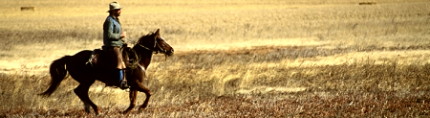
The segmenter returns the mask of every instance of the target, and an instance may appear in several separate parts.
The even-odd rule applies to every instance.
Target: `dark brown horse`
[[[84,50],[72,56],[65,56],[61,58],[54,61],[50,66],[50,72],[52,80],[48,89],[39,95],[46,96],[50,96],[56,89],[60,84],[62,80],[66,78],[67,72],[79,83],[78,87],[73,90],[76,94],[84,104],[85,111],[89,113],[90,111],[90,107],[92,107],[96,114],[100,114],[100,110],[98,106],[93,103],[88,96],[88,92],[91,85],[97,80],[106,83],[112,80],[112,77],[109,73],[102,69],[92,67],[88,63],[88,61],[94,53],[94,51]],[[158,53],[159,52],[169,56],[173,55],[173,48],[162,39],[160,35],[159,30],[155,32],[141,37],[134,46],[131,50],[136,57],[134,59],[136,62],[135,66],[131,68],[126,71],[126,78],[130,87],[130,106],[123,113],[128,113],[135,107],[136,103],[136,99],[137,91],[143,92],[146,94],[146,98],[143,104],[139,109],[140,111],[147,107],[149,100],[151,96],[150,90],[144,86],[144,81],[146,77],[146,73],[145,71],[150,64],[153,53]]]

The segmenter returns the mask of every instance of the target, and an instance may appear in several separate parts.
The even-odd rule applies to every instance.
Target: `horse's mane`
[[[138,67],[138,63],[140,59],[139,55],[138,57],[137,55],[138,55],[136,51],[136,46],[139,47],[138,45],[141,44],[146,43],[144,42],[148,40],[148,38],[154,37],[156,33],[154,32],[155,33],[151,33],[141,36],[136,43],[135,43],[133,48],[126,48],[126,51],[130,59],[130,62],[128,66],[126,67],[130,67],[132,69]]]
[[[145,41],[149,38],[154,37],[156,33],[154,32],[152,33],[151,33],[144,35],[138,39],[139,40],[135,43],[137,44],[141,43]]]

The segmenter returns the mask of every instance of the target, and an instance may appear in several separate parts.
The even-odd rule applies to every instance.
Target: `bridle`
[[[139,43],[137,45],[145,49],[150,51],[154,51],[154,50],[147,47]]]
[[[157,39],[155,39],[155,44],[153,48],[152,49],[139,43],[137,43],[137,45],[149,51],[155,52],[156,53],[161,52],[165,52],[163,53],[167,52],[165,49],[159,48],[159,50],[154,49],[156,48],[158,44]]]

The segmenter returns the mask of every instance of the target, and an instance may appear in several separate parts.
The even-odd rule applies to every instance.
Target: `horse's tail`
[[[67,72],[66,64],[70,58],[72,56],[65,56],[61,58],[54,61],[50,66],[50,70],[51,80],[49,88],[44,92],[39,94],[39,95],[47,97],[51,95],[58,87],[62,81],[66,78]]]

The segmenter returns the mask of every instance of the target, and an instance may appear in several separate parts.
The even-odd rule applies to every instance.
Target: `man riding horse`
[[[121,24],[118,18],[121,14],[121,8],[118,2],[111,2],[109,5],[109,15],[106,19],[103,25],[103,50],[111,56],[108,57],[112,58],[114,64],[113,71],[112,71],[115,75],[117,79],[110,83],[107,83],[107,86],[117,86],[121,88],[121,89],[125,89],[128,88],[124,74],[124,69],[126,68],[122,54],[122,49],[125,44],[126,32],[122,30]]]
[[[168,56],[173,55],[174,50],[160,35],[160,31],[158,28],[155,32],[143,36],[136,42],[132,48],[126,47],[123,39],[126,37],[125,33],[121,29],[121,25],[118,19],[121,12],[121,8],[117,2],[113,2],[109,4],[109,16],[107,17],[103,27],[103,50],[98,49],[92,50],[84,50],[72,55],[66,55],[53,61],[49,67],[49,72],[51,77],[51,81],[47,90],[39,94],[46,97],[51,95],[59,86],[63,80],[69,75],[80,84],[73,90],[74,92],[84,104],[85,112],[90,113],[91,107],[97,115],[98,114],[102,113],[100,108],[91,100],[88,94],[90,86],[97,80],[112,86],[118,86],[124,89],[129,87],[130,106],[122,113],[130,113],[132,109],[136,106],[136,97],[138,92],[142,92],[145,93],[146,97],[139,109],[140,112],[148,106],[151,95],[150,90],[144,85],[146,77],[146,70],[151,62],[152,57],[154,53],[162,53]],[[123,77],[125,73],[127,73],[127,77]],[[127,68],[126,72],[123,71]],[[125,80],[128,80],[126,84]]]

